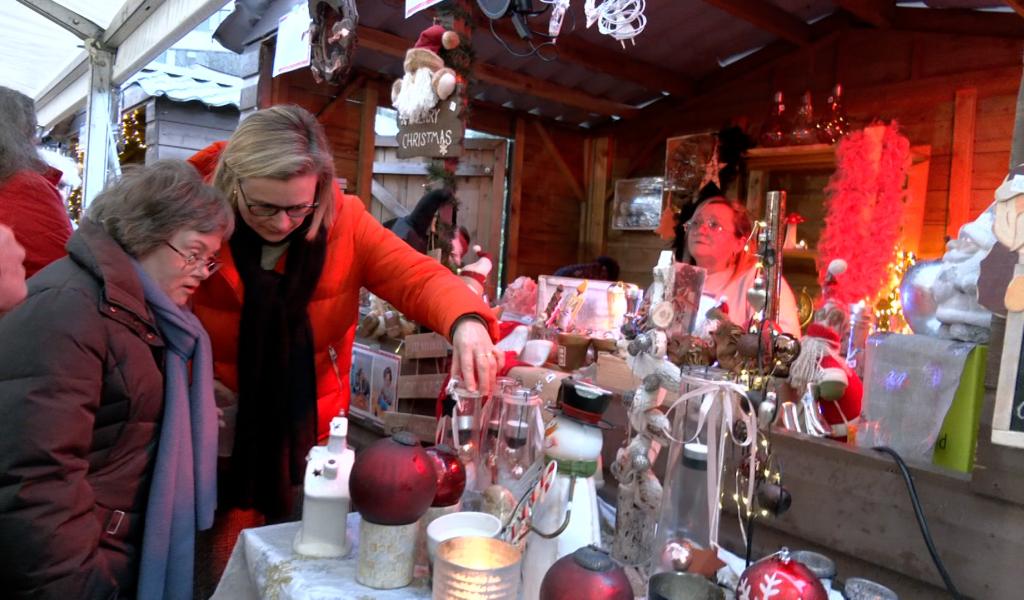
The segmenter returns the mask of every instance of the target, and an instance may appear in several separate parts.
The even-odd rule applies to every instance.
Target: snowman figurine
[[[524,589],[523,598],[538,598],[545,573],[559,559],[587,545],[600,546],[600,532],[595,481],[603,443],[603,430],[612,428],[602,417],[612,398],[612,392],[588,383],[564,379],[559,392],[559,407],[546,429],[544,441],[544,458],[546,462],[557,461],[557,474],[548,492],[534,509],[531,531],[528,536],[523,564]]]

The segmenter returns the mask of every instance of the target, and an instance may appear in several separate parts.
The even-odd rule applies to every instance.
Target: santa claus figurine
[[[801,352],[790,368],[789,383],[799,394],[806,390],[808,384],[816,384],[819,403],[825,420],[831,428],[831,438],[843,441],[847,440],[853,423],[860,417],[863,389],[862,381],[839,354],[840,338],[835,330],[821,323],[810,323],[801,341]]]
[[[449,51],[459,45],[459,37],[455,32],[446,30],[442,25],[435,24],[423,31],[414,46],[407,51],[404,63],[404,77],[394,82],[391,93],[393,105],[402,120],[417,122],[424,120],[440,101],[449,98],[454,91],[457,81],[455,72],[450,68],[446,67],[439,53],[442,46]]]
[[[459,272],[459,276],[467,285],[471,289],[487,301],[485,291],[488,277],[493,267],[489,253],[483,251],[479,245],[472,247],[478,257],[476,261],[463,267]]]

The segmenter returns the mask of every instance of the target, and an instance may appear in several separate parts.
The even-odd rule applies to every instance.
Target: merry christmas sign
[[[398,128],[397,140],[398,144],[397,157],[402,158],[426,157],[431,158],[447,158],[461,156],[462,142],[465,126],[460,114],[463,104],[458,94],[454,94],[440,103],[423,117],[413,120],[396,117]]]

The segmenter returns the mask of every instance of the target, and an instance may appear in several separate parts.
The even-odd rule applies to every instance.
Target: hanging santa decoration
[[[429,27],[421,33],[415,45],[407,51],[403,65],[404,71],[403,78],[395,81],[392,87],[392,102],[401,119],[412,122],[425,120],[440,101],[448,99],[455,90],[457,79],[453,69],[446,67],[439,53],[442,46],[449,50],[459,46],[459,37],[455,32],[446,30],[442,25],[436,24]]]

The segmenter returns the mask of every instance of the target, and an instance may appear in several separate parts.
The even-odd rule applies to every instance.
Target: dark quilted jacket
[[[68,243],[68,254],[30,279],[28,299],[0,319],[0,596],[7,598],[121,598],[134,596],[144,512],[163,405],[162,342],[145,303],[142,289],[128,256],[100,227],[85,221]]]

